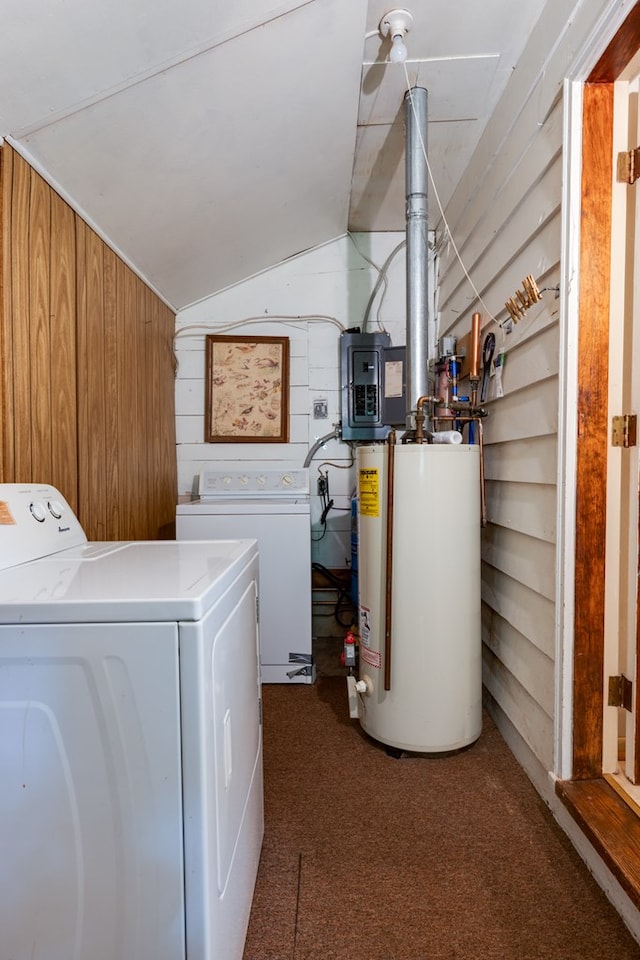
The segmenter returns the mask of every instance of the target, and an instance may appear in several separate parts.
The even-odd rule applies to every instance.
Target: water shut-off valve
[[[357,653],[356,641],[353,633],[349,632],[344,639],[343,648],[340,659],[341,659],[341,665],[350,669],[356,667]]]

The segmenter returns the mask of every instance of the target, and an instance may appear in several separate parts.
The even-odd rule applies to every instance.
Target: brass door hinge
[[[626,414],[621,416],[614,416],[612,419],[612,446],[619,447],[632,447],[636,445],[637,423],[637,415]]]
[[[617,158],[617,181],[631,185],[640,177],[640,147],[628,151],[619,152]]]
[[[630,712],[632,709],[632,700],[633,686],[632,682],[622,674],[618,676],[610,676],[608,680],[608,706],[621,707]]]

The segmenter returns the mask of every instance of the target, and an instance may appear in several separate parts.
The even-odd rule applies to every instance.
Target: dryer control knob
[[[35,520],[36,520],[40,523],[44,523],[46,516],[46,512],[43,504],[39,502],[31,502],[29,506],[30,511]]]

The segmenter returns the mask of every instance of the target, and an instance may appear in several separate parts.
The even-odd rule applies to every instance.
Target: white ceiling
[[[3,0],[0,39],[0,130],[170,304],[177,309],[349,230],[404,230],[403,100],[407,79],[402,65],[384,63],[389,44],[373,33],[393,4],[381,0],[146,0]],[[445,206],[547,0],[408,0],[415,23],[406,39],[408,80],[429,89],[428,151],[433,175]]]

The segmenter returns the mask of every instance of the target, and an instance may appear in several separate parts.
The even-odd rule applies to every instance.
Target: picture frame
[[[206,335],[205,429],[205,443],[287,443],[289,436],[289,337]]]

